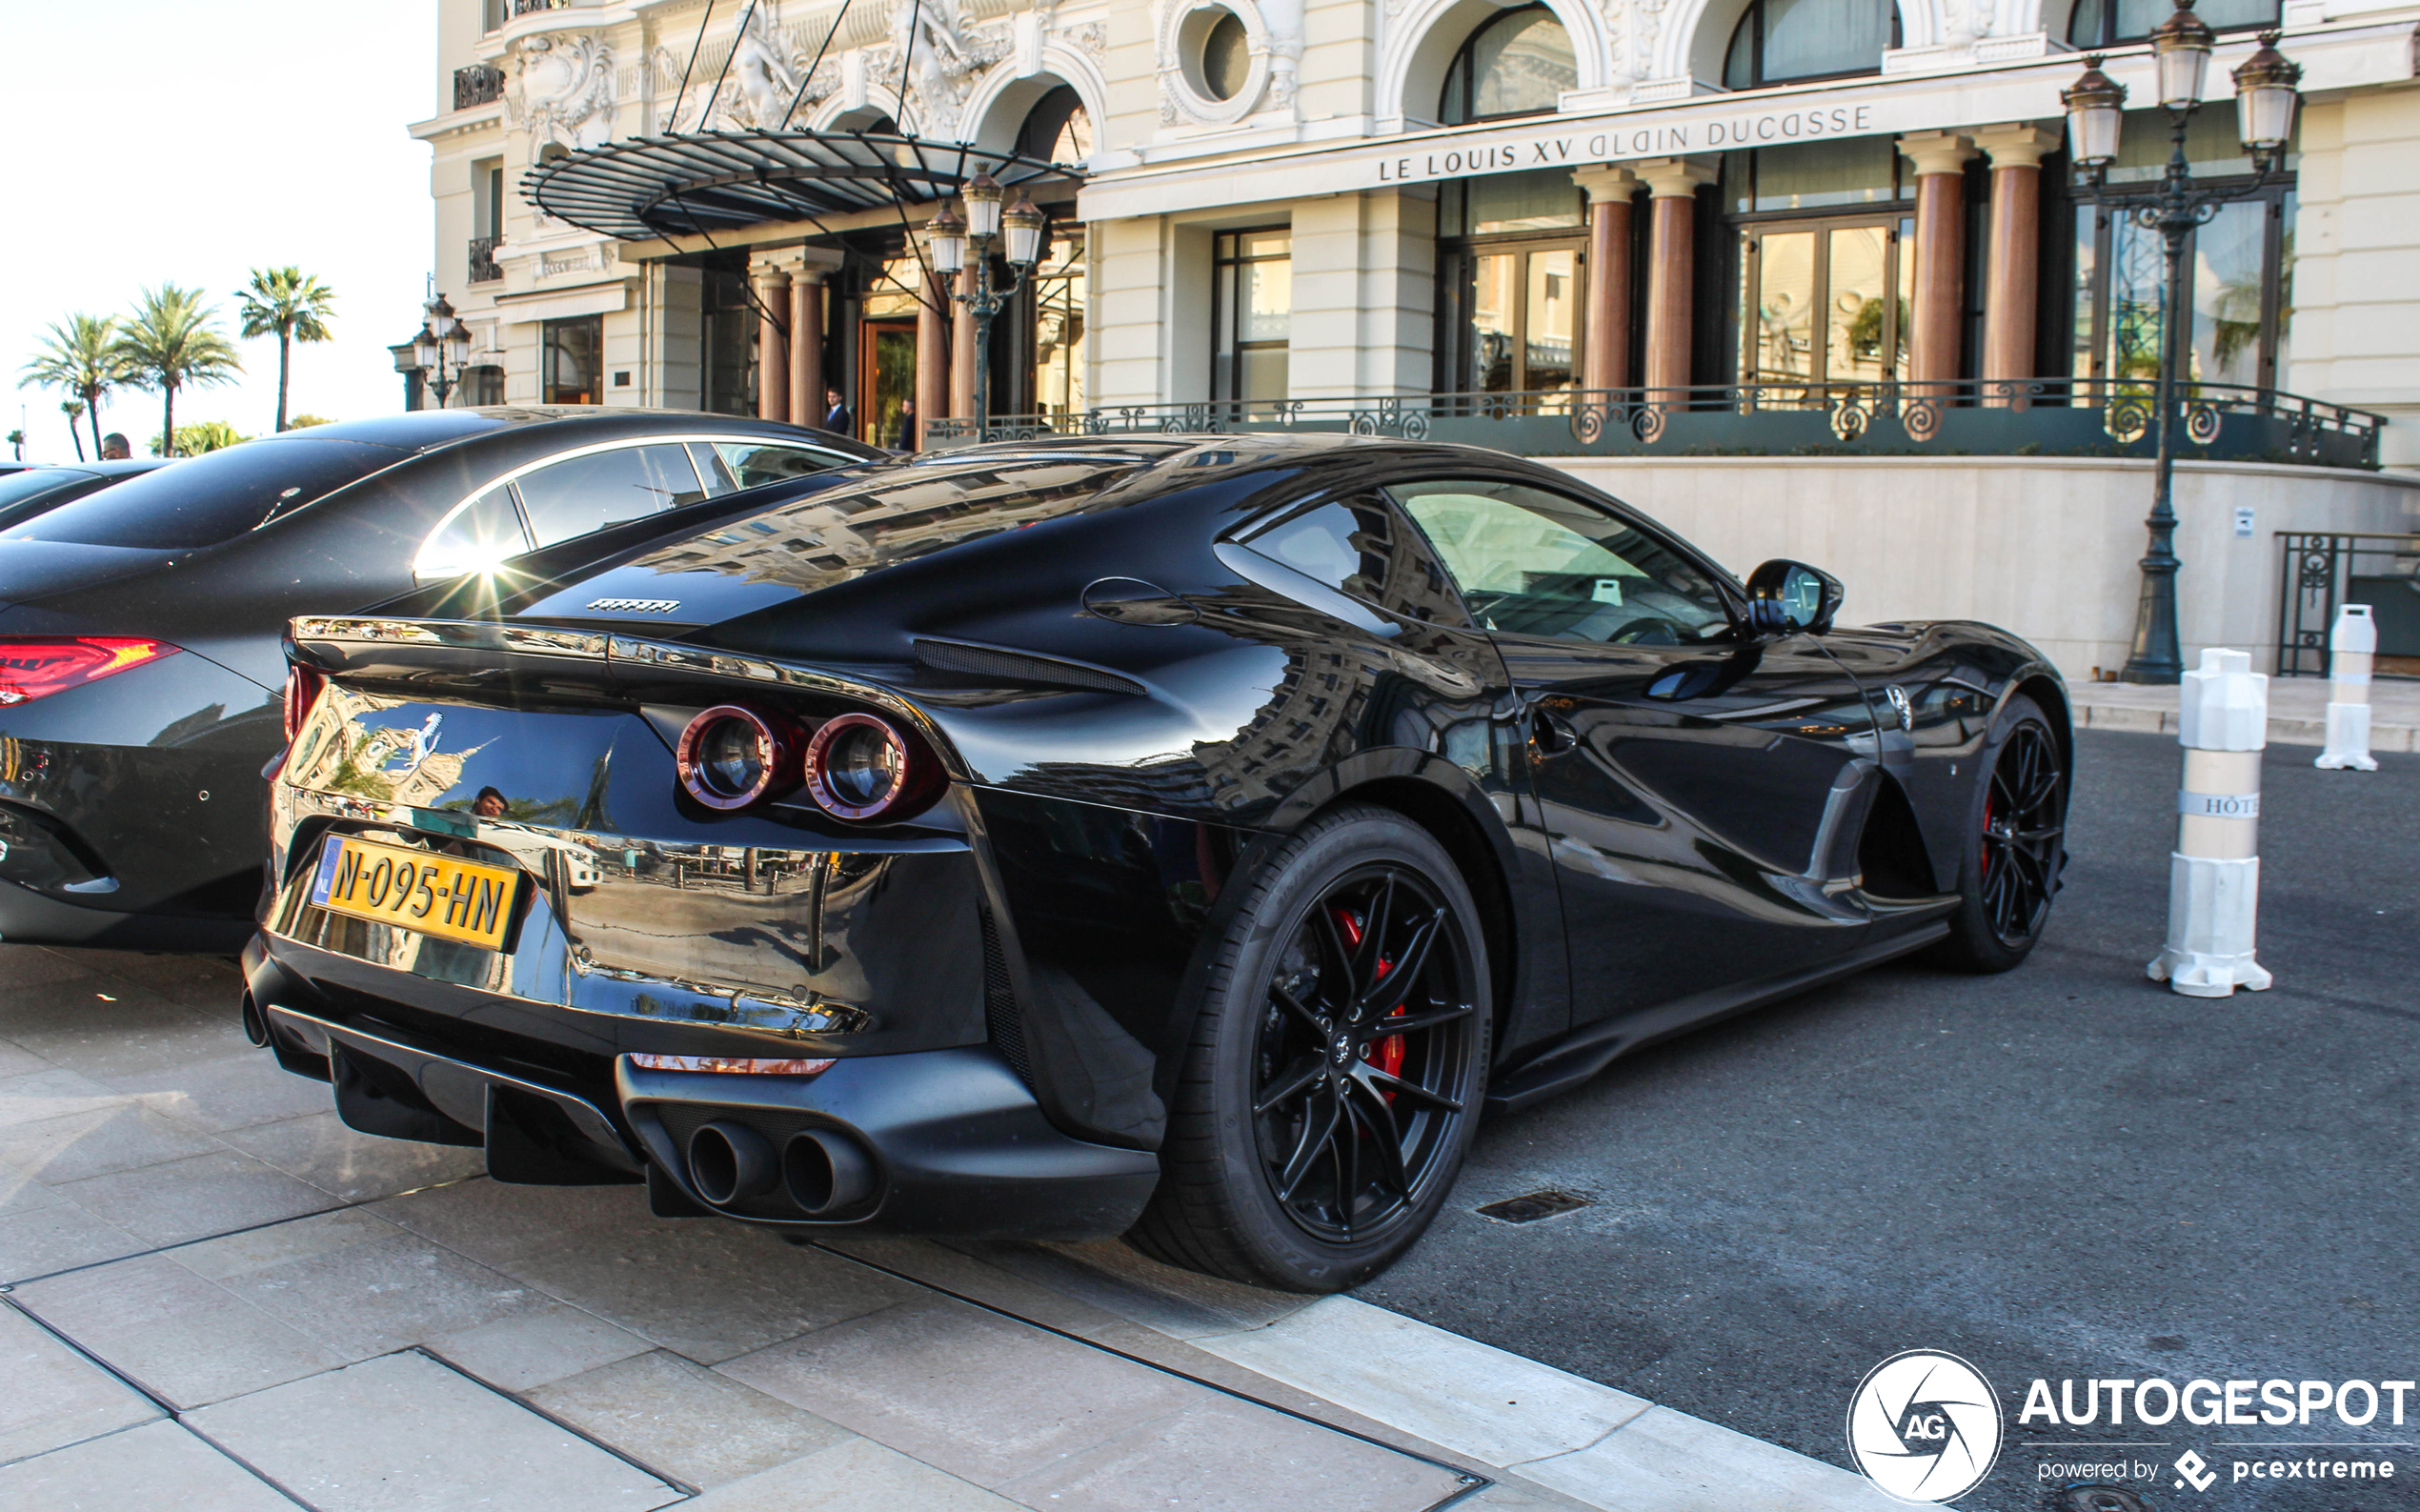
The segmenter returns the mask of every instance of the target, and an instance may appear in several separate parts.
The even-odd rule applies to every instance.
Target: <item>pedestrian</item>
[[[890,444],[894,450],[906,452],[917,450],[917,422],[914,399],[903,399],[900,404],[895,435]]]
[[[822,429],[840,434],[851,434],[854,430],[854,417],[850,409],[845,403],[841,392],[837,388],[826,388],[827,413],[822,423]]]
[[[103,437],[100,460],[131,460],[131,445],[127,437],[121,433],[111,432]]]
[[[493,786],[486,786],[479,791],[474,802],[473,813],[479,817],[494,818],[504,816],[508,808],[508,801],[500,790]]]

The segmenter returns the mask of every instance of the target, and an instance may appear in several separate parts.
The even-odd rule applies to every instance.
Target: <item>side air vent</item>
[[[1050,657],[963,643],[919,638],[914,643],[918,662],[934,670],[999,679],[1021,685],[1038,685],[1139,696],[1147,692],[1141,683],[1100,669]]]
[[[1030,1092],[1034,1084],[1021,1021],[1021,1015],[1014,996],[992,912],[985,905],[979,909],[983,949],[985,1014],[988,1037]]]

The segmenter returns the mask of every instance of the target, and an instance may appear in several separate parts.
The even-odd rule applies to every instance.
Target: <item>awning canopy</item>
[[[931,204],[955,192],[978,171],[987,171],[1009,192],[1079,181],[1079,170],[963,144],[873,132],[715,131],[630,138],[585,150],[542,164],[524,179],[523,193],[540,212],[578,227],[624,240],[648,240],[731,231],[763,222],[808,219],[872,209]]]

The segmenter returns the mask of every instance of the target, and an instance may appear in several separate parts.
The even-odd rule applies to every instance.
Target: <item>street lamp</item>
[[[2085,72],[2061,97],[2067,112],[2070,154],[2081,192],[2095,205],[2123,210],[2137,226],[2161,233],[2165,246],[2155,410],[2157,463],[2135,633],[2122,680],[2141,684],[2178,684],[2183,672],[2175,581],[2180,564],[2172,547],[2176,517],[2172,505],[2175,387],[2191,323],[2184,293],[2184,249],[2192,231],[2212,219],[2226,203],[2250,196],[2278,181],[2293,118],[2301,70],[2276,50],[2277,30],[2260,32],[2260,49],[2234,71],[2240,141],[2254,161],[2255,176],[2249,183],[2201,185],[2191,180],[2185,147],[2189,122],[2200,107],[2215,33],[2191,10],[2195,0],[2176,0],[2177,10],[2150,35],[2159,102],[2170,117],[2171,155],[2156,190],[2145,195],[2111,195],[2105,175],[2118,153],[2126,89],[2101,72],[2102,56],[2087,56]]]
[[[441,409],[459,383],[468,361],[473,338],[447,299],[441,293],[424,305],[424,323],[410,342],[392,348],[397,373],[422,373],[426,386],[434,393]]]
[[[1046,219],[1021,190],[1015,204],[1002,211],[1003,190],[987,172],[978,171],[961,192],[966,211],[963,220],[945,203],[924,230],[934,271],[959,282],[950,297],[968,308],[975,324],[975,417],[978,440],[988,434],[989,337],[993,316],[1016,294],[1040,255]],[[1005,242],[1000,250],[1012,272],[1005,285],[995,290],[990,274],[995,245]]]

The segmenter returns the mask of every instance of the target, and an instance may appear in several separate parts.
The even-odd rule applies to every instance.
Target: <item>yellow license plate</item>
[[[519,872],[415,849],[336,835],[325,841],[312,887],[311,901],[322,909],[497,950],[511,917]]]

